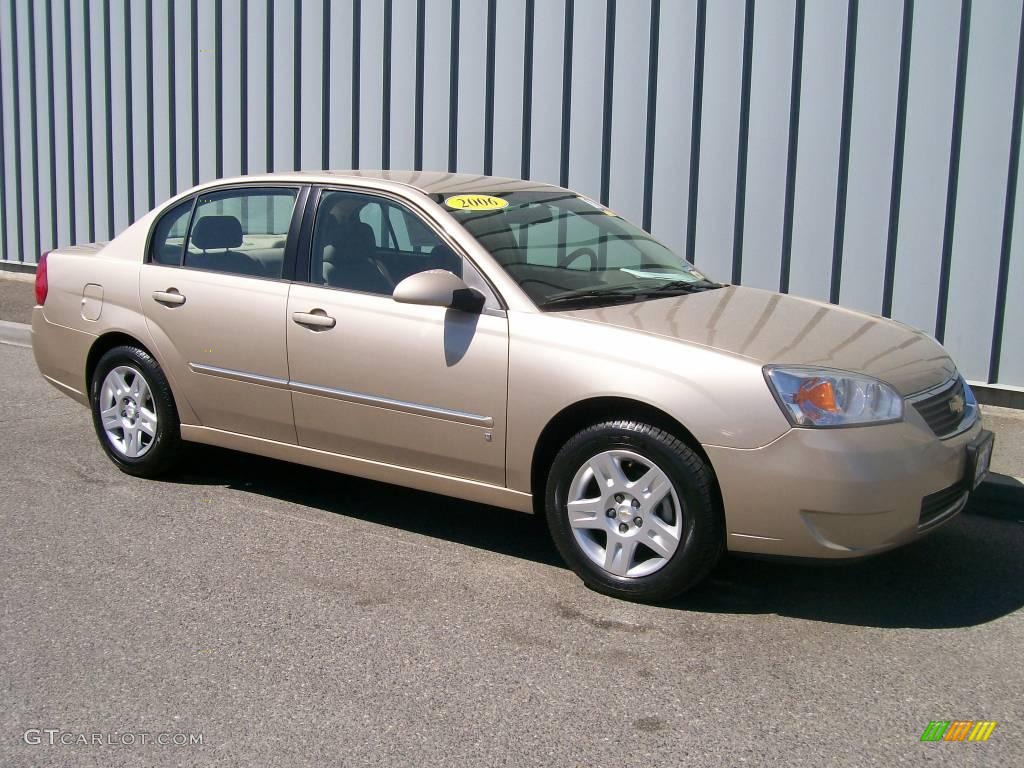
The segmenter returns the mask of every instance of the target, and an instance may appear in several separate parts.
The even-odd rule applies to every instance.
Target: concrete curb
[[[0,320],[0,343],[16,346],[31,348],[31,326],[26,324]]]
[[[976,397],[977,401],[983,405],[995,406],[1019,410],[1024,408],[1024,388],[1007,385],[992,385],[971,381],[969,383]]]
[[[6,262],[0,262],[0,279],[29,283],[35,283],[36,264],[29,265]]]
[[[990,473],[986,479],[973,494],[967,509],[971,512],[990,516],[1024,521],[1024,479],[997,473]],[[31,348],[31,325],[0,320],[0,344]]]

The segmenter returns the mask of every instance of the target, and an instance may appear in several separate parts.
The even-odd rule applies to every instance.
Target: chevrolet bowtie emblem
[[[964,398],[958,394],[952,397],[949,402],[949,408],[952,413],[958,415],[962,414],[964,410],[965,404]]]

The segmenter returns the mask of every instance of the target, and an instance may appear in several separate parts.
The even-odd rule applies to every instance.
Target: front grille
[[[962,379],[958,377],[949,387],[938,393],[913,403],[914,406],[937,437],[944,437],[956,431],[965,415],[966,404]],[[951,407],[954,399],[958,399],[961,407],[957,410]]]
[[[919,529],[925,528],[958,511],[963,504],[967,491],[961,482],[947,488],[925,496],[922,501],[918,525]]]

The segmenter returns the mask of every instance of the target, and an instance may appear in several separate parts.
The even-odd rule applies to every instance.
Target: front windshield
[[[570,192],[560,190],[540,192],[514,192],[497,195],[477,194],[440,196],[435,197],[488,251],[541,309],[563,309],[581,305],[596,306],[690,293],[720,287],[645,232],[595,202]]]

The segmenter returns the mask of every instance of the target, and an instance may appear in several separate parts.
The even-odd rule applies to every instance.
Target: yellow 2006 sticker
[[[446,198],[445,203],[448,207],[459,210],[480,211],[487,211],[503,209],[509,205],[507,200],[497,197],[488,195],[470,194],[458,195]]]

